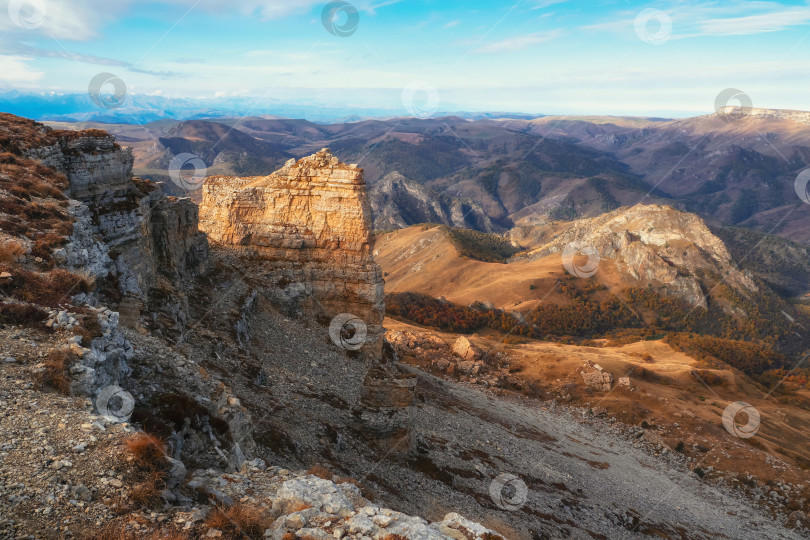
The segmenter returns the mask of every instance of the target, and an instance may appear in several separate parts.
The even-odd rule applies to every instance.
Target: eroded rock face
[[[131,373],[127,363],[133,354],[132,347],[119,327],[119,319],[128,326],[138,326],[140,312],[148,305],[152,311],[166,310],[166,303],[180,307],[174,310],[175,326],[179,328],[187,317],[187,302],[183,292],[186,281],[205,272],[208,267],[208,244],[205,235],[197,229],[198,215],[196,206],[190,200],[164,196],[158,185],[132,176],[132,152],[120,147],[112,136],[97,130],[70,132],[49,131],[43,127],[41,137],[30,137],[23,154],[66,175],[69,185],[68,194],[70,198],[67,209],[74,219],[73,231],[68,242],[53,253],[55,260],[67,269],[88,274],[98,282],[112,275],[113,279],[106,292],[117,305],[112,306],[116,311],[98,308],[99,297],[95,293],[73,298],[74,302],[96,309],[103,335],[94,339],[79,363],[71,368],[74,393],[92,395],[101,387],[121,381]]]
[[[389,230],[403,228],[422,223],[440,223],[456,227],[474,229],[491,233],[497,229],[479,204],[473,201],[449,196],[443,193],[437,193],[414,181],[410,180],[398,172],[391,172],[375,184],[369,191],[370,204],[374,215],[374,227],[378,230]]]
[[[164,196],[156,184],[132,177],[133,158],[130,149],[122,149],[111,135],[93,130],[88,132],[76,132],[57,138],[53,144],[30,149],[25,154],[65,174],[70,184],[69,195],[86,206],[88,211],[74,208],[72,212],[80,218],[88,212],[91,218],[93,239],[84,226],[78,231],[67,250],[78,263],[89,263],[90,269],[98,277],[104,277],[108,271],[116,275],[121,295],[145,303],[160,274],[176,286],[184,279],[205,273],[208,262],[208,246],[206,237],[197,228],[197,208],[190,200]],[[108,253],[112,265],[105,269],[103,261]],[[106,246],[99,250],[98,239]]]
[[[229,177],[210,177],[204,183],[200,213],[200,227],[212,240],[235,249],[257,261],[263,273],[276,280],[277,290],[271,292],[292,309],[310,314],[332,317],[341,313],[353,313],[368,325],[367,343],[360,351],[371,358],[379,358],[382,350],[382,322],[384,315],[384,296],[382,274],[372,255],[374,239],[362,168],[341,163],[327,148],[315,154],[297,161],[289,160],[283,168],[268,176],[247,178]]]
[[[595,218],[580,220],[548,244],[537,249],[531,256],[539,258],[574,247],[578,249],[595,249],[602,262],[612,261],[628,284],[654,284],[669,294],[680,297],[694,306],[706,307],[707,303],[702,281],[705,276],[723,277],[725,282],[744,294],[749,291],[756,291],[757,287],[750,277],[734,265],[725,244],[694,214],[682,212],[665,205],[639,205],[628,208],[622,208]]]

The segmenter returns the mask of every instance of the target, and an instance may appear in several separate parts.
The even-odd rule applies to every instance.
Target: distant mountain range
[[[168,119],[143,124],[53,123],[63,128],[100,127],[117,135],[120,142],[134,149],[136,173],[157,180],[168,180],[167,167],[173,156],[186,152],[199,156],[208,167],[208,174],[267,175],[291,157],[297,158],[329,146],[343,162],[357,163],[365,169],[378,229],[389,229],[430,221],[494,232],[520,228],[525,236],[550,222],[594,217],[622,206],[659,203],[701,215],[710,225],[743,227],[805,243],[810,242],[810,207],[796,194],[795,179],[810,164],[810,114],[790,111],[755,110],[741,120],[717,114],[679,120],[652,118],[600,117],[487,118],[474,120],[455,117],[373,119],[332,124],[268,117],[240,117],[183,121]],[[187,193],[168,182],[166,188],[179,195]]]
[[[389,118],[402,115],[405,109],[343,107],[312,104],[294,104],[266,97],[176,98],[157,95],[147,95],[127,94],[120,108],[106,108],[95,103],[88,93],[29,93],[17,91],[0,91],[0,111],[7,112],[41,121],[117,123],[142,124],[167,119],[180,120],[213,119],[229,117],[259,116],[281,118],[304,118],[310,121],[324,123],[357,121],[370,118]],[[487,112],[454,112],[443,112],[468,119],[500,118],[531,119],[543,116],[530,114]]]

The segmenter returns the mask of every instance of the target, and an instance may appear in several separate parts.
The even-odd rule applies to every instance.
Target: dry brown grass
[[[53,140],[52,130],[37,122],[10,114],[6,113],[0,113],[0,149],[15,154],[20,154],[27,149],[54,143]]]
[[[152,435],[145,433],[138,433],[124,440],[124,444],[135,465],[147,471],[164,471],[168,464],[164,441]]]
[[[54,233],[45,233],[40,235],[36,236],[31,251],[31,256],[41,258],[51,266],[53,263],[53,250],[63,245],[67,242],[68,238],[64,236]]]
[[[72,357],[69,352],[63,349],[52,349],[46,356],[43,363],[45,369],[36,375],[36,383],[39,388],[48,388],[56,390],[65,395],[70,395],[70,378],[68,372],[69,365]]]
[[[270,519],[257,507],[239,503],[227,507],[216,506],[211,509],[205,519],[204,525],[209,528],[215,528],[222,531],[225,537],[232,538],[262,538],[266,529],[271,525]]]
[[[306,474],[311,475],[327,480],[331,481],[333,477],[333,473],[329,469],[324,466],[319,464],[312,465]]]
[[[0,324],[5,324],[30,327],[49,331],[51,330],[44,326],[44,322],[48,317],[48,313],[36,306],[28,304],[6,303],[0,303]]]
[[[143,507],[158,509],[162,504],[161,492],[165,489],[169,465],[163,440],[149,434],[141,432],[125,439],[124,443],[126,450],[137,469],[132,476],[133,484],[128,497],[131,502]]]
[[[26,248],[24,243],[19,240],[12,238],[7,238],[9,239],[0,240],[0,263],[14,263],[18,258],[26,253]]]
[[[13,278],[0,281],[0,292],[16,299],[45,306],[56,307],[60,303],[65,301],[69,296],[90,291],[92,287],[92,283],[87,277],[60,269],[56,269],[43,273],[33,272],[18,268],[11,268],[0,265],[0,271],[9,271]]]
[[[138,505],[154,509],[160,508],[162,504],[161,492],[166,488],[166,473],[162,471],[152,471],[147,473],[145,479],[141,482],[137,483],[129,492],[129,498]]]

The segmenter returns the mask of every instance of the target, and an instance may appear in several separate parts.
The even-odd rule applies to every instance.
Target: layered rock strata
[[[31,122],[22,154],[66,175],[69,184],[67,209],[74,221],[73,231],[67,244],[53,252],[54,259],[65,268],[90,276],[98,283],[112,277],[105,300],[119,303],[110,317],[98,320],[105,333],[93,340],[81,363],[71,369],[74,393],[93,395],[98,388],[121,381],[130,374],[127,363],[133,349],[118,328],[118,311],[122,313],[121,321],[130,326],[137,326],[140,312],[148,306],[151,311],[160,311],[168,298],[177,327],[187,318],[182,290],[188,279],[202,274],[208,269],[208,244],[205,235],[198,230],[198,209],[190,200],[164,196],[157,185],[132,176],[133,159],[130,151],[121,148],[110,134],[96,130],[71,132],[55,131]],[[98,305],[99,298],[92,294],[73,299],[76,304]],[[157,290],[171,288],[172,295]]]
[[[370,211],[362,169],[342,163],[326,148],[311,156],[288,161],[283,168],[266,177],[210,177],[204,183],[200,213],[200,227],[212,240],[235,249],[259,263],[263,273],[276,282],[275,296],[295,309],[313,315],[332,317],[342,313],[352,313],[367,325],[368,333],[361,351],[367,358],[380,358],[382,347],[382,323],[384,315],[384,296],[382,274],[372,255],[374,241]]]
[[[158,185],[132,176],[133,157],[130,150],[121,148],[112,136],[100,131],[93,130],[84,132],[70,132],[52,139],[52,144],[29,149],[27,155],[65,174],[69,182],[69,196],[85,205],[72,210],[79,223],[86,223],[85,215],[89,214],[91,227],[79,226],[67,248],[69,257],[88,269],[99,279],[111,274],[115,278],[123,307],[122,311],[139,310],[149,302],[151,291],[158,286],[161,276],[173,286],[181,288],[185,280],[202,274],[208,269],[208,244],[205,235],[198,230],[198,209],[190,199],[164,196]]]

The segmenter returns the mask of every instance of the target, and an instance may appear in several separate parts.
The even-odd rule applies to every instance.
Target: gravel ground
[[[435,521],[455,511],[511,538],[633,538],[656,537],[683,538],[802,538],[804,534],[788,529],[749,500],[698,478],[679,454],[668,453],[656,456],[655,444],[646,442],[647,437],[620,423],[587,416],[582,409],[570,409],[517,396],[505,397],[479,387],[441,380],[414,368],[403,367],[420,375],[419,394],[414,410],[410,441],[391,452],[376,449],[352,431],[349,405],[357,398],[363,365],[331,347],[322,327],[286,318],[269,310],[260,312],[253,321],[252,356],[261,359],[261,368],[267,373],[270,387],[260,390],[250,385],[247,375],[235,375],[227,380],[243,403],[268,403],[251,410],[259,432],[269,429],[284,435],[292,450],[280,450],[269,462],[289,465],[323,462],[360,481],[379,496],[375,503]],[[490,487],[501,474],[514,474],[526,487],[526,498],[506,511],[493,500]],[[342,444],[335,444],[336,432]]]
[[[321,462],[343,477],[354,478],[375,506],[440,522],[454,511],[511,539],[560,538],[726,538],[755,539],[802,538],[808,535],[788,529],[753,503],[696,477],[678,454],[654,456],[655,446],[629,427],[589,416],[582,411],[440,379],[411,367],[420,382],[408,440],[391,452],[377,447],[359,431],[352,409],[360,394],[365,365],[332,345],[324,326],[278,314],[263,301],[251,322],[250,347],[241,351],[230,336],[247,287],[223,305],[179,343],[169,346],[161,338],[135,333],[128,335],[139,352],[133,360],[134,373],[145,379],[136,387],[146,393],[146,386],[186,388],[193,396],[224,382],[238,401],[248,406],[257,444],[256,455],[271,465],[296,470]],[[15,359],[0,366],[0,538],[68,536],[95,527],[119,513],[126,498],[131,471],[122,455],[121,438],[130,432],[128,425],[106,424],[92,414],[92,402],[37,390],[32,384],[41,353],[54,346],[63,346],[58,333],[46,338],[27,331],[0,329],[0,356]],[[177,507],[160,512],[130,511],[130,530],[145,531],[162,523],[193,524],[191,530],[198,532],[201,508]]]

